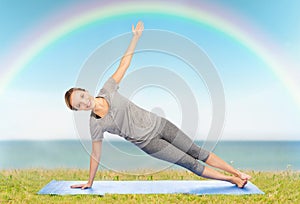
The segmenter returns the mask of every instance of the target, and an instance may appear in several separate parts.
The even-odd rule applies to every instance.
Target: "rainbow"
[[[270,69],[283,84],[296,102],[296,104],[300,104],[300,93],[295,82],[292,79],[292,78],[284,69],[285,64],[281,62],[267,43],[256,38],[240,26],[232,22],[237,22],[240,17],[236,16],[230,16],[231,20],[220,15],[220,11],[224,13],[224,8],[219,9],[217,13],[215,8],[212,9],[206,5],[202,5],[180,4],[175,2],[161,1],[153,1],[149,2],[137,1],[134,2],[124,1],[116,3],[115,1],[112,3],[101,3],[86,5],[77,5],[68,15],[60,16],[60,20],[50,23],[46,23],[47,27],[35,30],[43,30],[43,32],[32,34],[30,44],[25,48],[19,48],[20,52],[10,57],[13,61],[6,65],[7,68],[1,78],[0,85],[0,95],[2,94],[14,77],[24,69],[39,54],[50,45],[75,30],[89,24],[110,18],[117,17],[122,15],[139,14],[145,14],[168,15],[172,17],[182,18],[199,24],[208,26],[217,30],[229,36],[250,50],[265,63],[266,67]]]

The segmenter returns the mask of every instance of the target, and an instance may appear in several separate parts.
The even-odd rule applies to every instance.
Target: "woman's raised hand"
[[[144,26],[142,21],[139,21],[136,26],[135,28],[133,24],[132,27],[132,32],[134,36],[139,37],[141,36],[144,29]]]

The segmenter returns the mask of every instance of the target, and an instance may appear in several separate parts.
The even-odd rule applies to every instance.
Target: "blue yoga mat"
[[[86,194],[94,194],[98,195],[113,194],[195,194],[199,195],[210,194],[228,194],[232,195],[255,194],[265,194],[260,189],[250,182],[242,189],[230,183],[223,181],[207,180],[203,181],[197,180],[170,180],[148,181],[94,181],[92,188],[87,189],[83,190],[70,188],[70,186],[76,184],[84,183],[87,181],[59,181],[53,180],[37,193],[39,194],[65,195]]]

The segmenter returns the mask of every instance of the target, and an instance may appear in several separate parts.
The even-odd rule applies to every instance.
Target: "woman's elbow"
[[[102,146],[102,141],[98,141],[100,142],[94,142],[92,146],[92,151],[91,156],[96,157],[98,158],[99,156],[100,158]]]
[[[93,160],[99,163],[100,161],[101,153],[97,152],[92,152],[91,156],[91,160]]]

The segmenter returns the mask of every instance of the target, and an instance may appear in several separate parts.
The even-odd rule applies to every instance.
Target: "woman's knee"
[[[201,176],[204,170],[204,164],[203,166],[200,162],[195,159],[193,160],[188,160],[186,161],[182,160],[175,163],[187,169],[200,176]]]
[[[199,153],[199,157],[198,155],[200,161],[205,162],[206,162],[209,157],[211,153],[211,152],[208,151],[202,148],[201,149]]]

